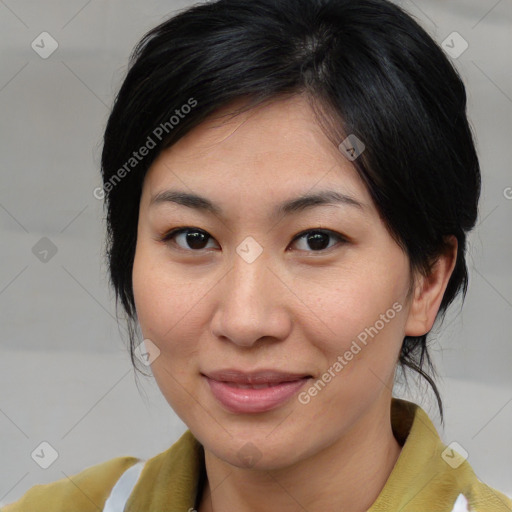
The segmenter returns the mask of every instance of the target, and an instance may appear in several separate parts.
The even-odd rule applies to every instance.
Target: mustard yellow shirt
[[[368,512],[452,512],[458,496],[462,493],[469,503],[469,510],[479,512],[512,512],[512,499],[478,480],[469,463],[447,447],[441,440],[435,427],[424,410],[416,404],[402,399],[393,398],[391,404],[391,422],[395,437],[402,446],[402,451],[384,487]],[[126,504],[125,512],[184,512],[197,508],[205,472],[203,448],[188,429],[178,441],[167,450],[147,460]],[[121,475],[140,459],[126,456],[112,459],[88,468],[69,478],[65,478],[49,484],[33,486],[16,502],[3,507],[2,512],[101,512],[114,485]]]

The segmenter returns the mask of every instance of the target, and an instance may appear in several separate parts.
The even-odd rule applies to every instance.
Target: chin
[[[234,432],[231,438],[225,431],[223,436],[207,434],[207,439],[202,440],[195,436],[212,455],[228,464],[238,468],[252,469],[266,471],[282,469],[293,465],[308,456],[307,447],[303,446],[299,440],[295,440],[292,436],[285,436],[286,442],[282,438],[271,441],[266,433],[261,433],[261,436],[248,433],[242,436],[237,436]],[[301,451],[297,450],[300,445]]]

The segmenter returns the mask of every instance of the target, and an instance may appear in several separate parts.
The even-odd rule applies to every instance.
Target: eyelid
[[[314,232],[318,232],[328,234],[338,238],[347,242],[349,241],[349,238],[342,234],[336,231],[330,229],[324,228],[309,228],[300,232],[296,235],[294,237],[292,240],[293,241],[302,237],[308,233]]]

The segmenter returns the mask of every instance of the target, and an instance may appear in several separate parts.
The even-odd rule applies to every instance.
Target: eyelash
[[[173,238],[180,234],[187,232],[198,232],[206,234],[209,238],[208,241],[214,238],[202,229],[191,227],[179,227],[165,233],[159,240],[162,242],[168,243],[172,242],[177,245]],[[332,236],[338,239],[341,244],[342,245],[349,242],[348,238],[335,231],[320,228],[310,229],[302,231],[293,237],[291,243],[292,243],[302,238],[309,233],[320,233]],[[305,251],[303,252],[318,253],[322,253],[328,251],[337,245],[333,245],[333,246],[315,251]],[[206,249],[200,249],[196,250],[192,249],[185,249],[182,247],[178,246],[178,249],[188,252],[194,252],[198,253],[203,251]]]

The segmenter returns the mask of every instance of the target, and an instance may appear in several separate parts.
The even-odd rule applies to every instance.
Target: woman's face
[[[165,398],[206,449],[225,461],[238,466],[257,463],[262,468],[284,467],[321,451],[349,432],[378,404],[388,411],[395,370],[409,314],[409,260],[387,231],[365,187],[351,163],[323,134],[305,100],[297,95],[291,99],[272,102],[230,119],[209,119],[159,155],[146,176],[141,197],[133,280],[136,310],[144,338],[149,340],[149,352],[158,353],[151,370]],[[340,201],[306,201],[278,211],[279,206],[302,197],[326,192],[339,194]],[[153,199],[166,191],[201,196],[203,201],[172,201],[170,196]],[[164,241],[164,235],[176,227],[189,229]],[[248,375],[261,371],[260,380]],[[237,385],[233,371],[241,372]]]

